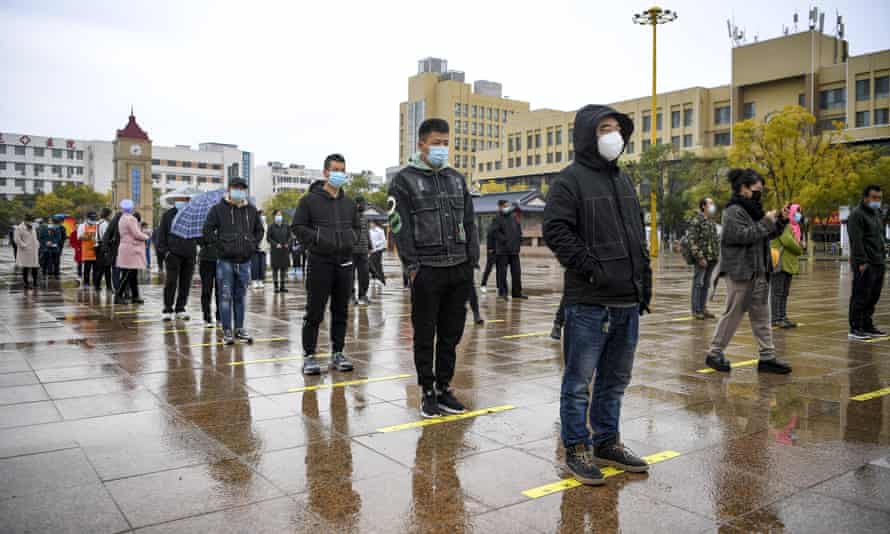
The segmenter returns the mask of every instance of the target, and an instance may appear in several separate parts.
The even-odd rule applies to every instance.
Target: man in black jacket
[[[209,246],[216,246],[218,254],[217,277],[218,304],[226,345],[233,345],[236,339],[241,342],[252,343],[252,339],[243,327],[245,312],[244,298],[250,275],[250,261],[264,235],[263,227],[256,208],[248,202],[247,182],[237,177],[230,179],[228,194],[208,212],[202,231],[203,240]],[[234,311],[234,334],[232,328],[232,319]]]
[[[496,265],[496,237],[494,232],[497,228],[497,226],[493,220],[489,225],[486,235],[486,263],[480,284],[480,289],[482,293],[487,293],[487,282],[492,270]],[[494,219],[497,220],[497,214]]]
[[[568,469],[584,484],[598,485],[606,482],[598,466],[607,465],[634,472],[647,471],[648,465],[620,443],[619,436],[620,409],[624,391],[630,381],[639,332],[639,316],[648,309],[651,296],[651,272],[641,209],[633,184],[619,169],[617,161],[633,131],[633,122],[625,115],[605,106],[587,105],[577,113],[574,125],[575,162],[562,170],[550,189],[544,215],[543,238],[564,268],[564,298],[565,312],[564,349],[565,364],[560,403],[562,436]],[[592,400],[588,389],[593,380]]]
[[[356,209],[359,226],[353,248],[353,254],[354,270],[358,287],[354,303],[358,305],[365,306],[369,304],[367,293],[370,282],[370,266],[369,262],[370,244],[369,224],[367,218],[364,214],[367,207],[364,197],[358,196],[355,200]]]
[[[329,298],[331,303],[330,334],[332,349],[330,368],[342,372],[352,371],[354,364],[343,354],[349,301],[352,292],[353,272],[353,251],[360,225],[355,203],[346,195],[342,188],[348,181],[344,157],[339,154],[332,154],[325,159],[323,173],[326,179],[315,182],[300,200],[292,225],[292,232],[308,251],[308,260],[306,284],[307,296],[307,308],[303,319],[302,338],[304,355],[303,374],[316,375],[322,372],[316,358],[316,350],[319,326],[323,319]]]
[[[850,338],[859,340],[887,336],[886,332],[880,330],[874,325],[873,316],[877,304],[880,298],[885,276],[886,262],[886,253],[883,216],[881,211],[882,201],[882,191],[880,185],[869,185],[864,189],[862,201],[851,213],[847,222],[850,244],[850,259],[852,270],[854,276],[849,308]]]
[[[190,320],[186,307],[196,262],[197,244],[195,239],[186,239],[171,233],[171,227],[174,219],[180,210],[184,209],[190,199],[189,195],[173,198],[174,207],[166,211],[162,217],[158,228],[155,234],[155,247],[159,258],[163,256],[166,270],[164,290],[164,306],[161,318],[165,321],[171,321],[175,310],[176,319]]]
[[[449,123],[441,119],[429,119],[421,123],[418,134],[418,152],[411,157],[408,165],[393,178],[389,189],[391,230],[395,238],[399,255],[412,286],[412,321],[414,332],[414,358],[422,393],[421,413],[423,417],[438,417],[444,412],[451,414],[463,413],[465,409],[453,394],[450,385],[454,372],[457,345],[462,337],[466,316],[466,306],[472,286],[474,266],[478,264],[479,246],[472,200],[464,176],[448,166]]]
[[[511,205],[504,199],[498,201],[498,214],[493,223],[496,249],[498,297],[507,301],[507,269],[510,268],[512,298],[525,299],[529,298],[522,294],[520,261],[519,256],[522,238],[522,229],[517,217],[517,207]]]

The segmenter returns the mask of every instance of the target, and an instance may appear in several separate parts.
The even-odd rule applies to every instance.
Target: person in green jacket
[[[787,318],[787,305],[791,282],[794,275],[799,274],[799,259],[804,251],[801,224],[803,217],[801,206],[797,204],[792,204],[789,213],[789,223],[782,234],[771,242],[774,258],[778,257],[778,264],[774,264],[774,271],[772,275],[771,284],[772,326],[782,328],[794,328],[798,325]]]

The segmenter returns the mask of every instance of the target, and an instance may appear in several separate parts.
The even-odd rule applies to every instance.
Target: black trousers
[[[474,286],[470,288],[469,295],[469,301],[470,307],[474,315],[474,318],[480,318],[480,311],[478,297],[477,292]]]
[[[382,260],[383,252],[381,249],[381,251],[373,252],[370,257],[370,270],[371,276],[375,279],[379,280],[381,283],[385,284],[385,277]]]
[[[106,289],[110,291],[112,288],[111,273],[112,269],[110,265],[106,265],[100,261],[97,260],[93,268],[93,287],[96,289],[100,289],[103,278],[104,278],[106,285]]]
[[[507,296],[507,269],[509,265],[511,277],[511,282],[512,296],[517,297],[522,295],[521,276],[521,271],[519,255],[512,254],[510,255],[497,255],[497,267],[498,295]]]
[[[486,257],[486,263],[480,285],[483,287],[487,285],[487,282],[492,270],[496,264],[496,256],[494,251],[489,251]]]
[[[851,330],[868,330],[874,328],[873,317],[874,312],[881,295],[885,274],[885,266],[879,265],[869,265],[865,272],[859,272],[859,268],[854,266],[853,271],[854,276],[849,309],[849,319]]]
[[[273,267],[272,269],[273,279],[273,283],[277,285],[280,284],[281,288],[285,285],[287,274],[288,269],[284,268],[277,268]]]
[[[32,285],[37,286],[37,280],[38,268],[34,267],[23,267],[23,279],[25,287],[29,287],[29,273],[33,281]]]
[[[369,272],[369,256],[366,254],[353,254],[353,266],[358,282],[358,291],[357,298],[364,298],[366,297],[370,281]]]
[[[424,266],[418,272],[412,284],[412,321],[414,332],[414,356],[418,377],[418,382],[425,392],[437,386],[442,390],[448,386],[453,378],[456,359],[456,348],[463,334],[466,317],[466,305],[473,284],[472,267],[468,262],[457,266],[436,268]]]
[[[217,261],[206,261],[202,260],[199,264],[199,274],[201,282],[201,303],[203,319],[208,323],[213,316],[219,322],[218,288],[216,290],[216,273]],[[214,301],[215,314],[211,314],[211,302]]]
[[[43,276],[51,275],[58,276],[59,274],[60,252],[58,249],[47,248],[43,253],[41,259],[41,268]]]
[[[117,291],[116,296],[120,298],[128,298],[135,299],[139,298],[138,279],[138,269],[130,269],[120,268],[120,282]]]
[[[780,271],[771,274],[771,320],[773,323],[787,319],[787,304],[793,275],[784,271]]]
[[[93,278],[92,274],[96,264],[95,260],[90,260],[88,261],[83,261],[81,265],[82,265],[82,280],[83,286],[89,286]]]
[[[353,272],[353,265],[342,266],[335,262],[331,262],[310,255],[307,268],[306,286],[307,294],[307,308],[303,319],[302,338],[304,354],[316,354],[319,326],[324,317],[325,310],[330,299],[330,336],[333,353],[342,352],[344,348],[347,320],[349,299],[352,292]]]
[[[163,313],[181,312],[185,311],[195,267],[195,258],[182,256],[172,253],[168,253],[165,258],[164,308]]]

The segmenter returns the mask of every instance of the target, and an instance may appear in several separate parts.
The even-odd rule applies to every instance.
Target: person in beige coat
[[[39,265],[39,246],[36,231],[33,224],[31,215],[26,215],[22,223],[15,227],[13,238],[17,248],[17,252],[15,264],[23,269],[24,289],[36,288],[37,284],[37,273]],[[33,285],[29,283],[29,273],[33,281]]]

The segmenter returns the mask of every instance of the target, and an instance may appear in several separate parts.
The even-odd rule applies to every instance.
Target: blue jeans
[[[234,307],[234,329],[243,329],[245,309],[244,297],[250,274],[250,262],[238,264],[219,259],[216,266],[216,273],[218,297],[218,304],[220,319],[224,330],[230,330],[232,326],[232,313]]]
[[[256,251],[250,261],[250,278],[254,281],[264,281],[266,272],[266,253],[263,251]]]
[[[625,389],[630,381],[635,351],[639,334],[639,310],[637,306],[626,308],[609,308],[593,305],[578,304],[565,307],[564,351],[566,362],[561,391],[560,413],[563,443],[566,448],[578,444],[596,445],[618,436],[621,404]],[[588,389],[591,381],[594,382],[592,403]],[[594,434],[591,438],[588,422]]]

